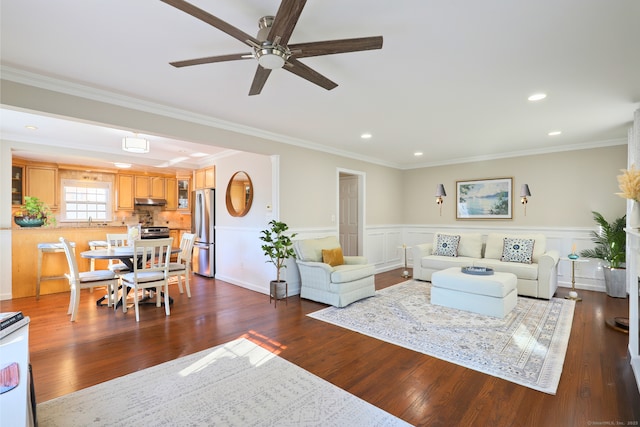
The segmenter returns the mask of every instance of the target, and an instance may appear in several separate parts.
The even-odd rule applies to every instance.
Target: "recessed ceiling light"
[[[372,138],[372,134],[370,133],[363,133],[361,136],[362,139],[368,139]]]
[[[415,151],[414,156],[418,157],[423,155],[423,152],[416,152]]]
[[[29,130],[37,130],[38,128],[37,126],[33,125],[26,125],[25,128]]]
[[[200,152],[196,152],[189,155],[192,157],[205,157],[209,155],[210,154]]]
[[[547,95],[543,93],[539,93],[529,96],[528,99],[530,101],[538,101],[543,99],[546,98]]]
[[[558,130],[556,131],[552,131],[547,134],[550,136],[556,136],[561,134],[562,132]]]
[[[118,168],[124,168],[122,169],[130,168],[132,165],[128,163],[123,163],[115,162],[114,165],[115,166]]]

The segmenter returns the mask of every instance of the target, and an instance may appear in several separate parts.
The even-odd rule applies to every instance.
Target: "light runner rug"
[[[344,308],[331,307],[312,313],[308,316],[462,366],[550,394],[555,394],[561,375],[570,333],[575,305],[574,301],[554,298],[549,301],[518,297],[517,307],[503,319],[496,318],[430,304],[430,282],[408,281],[376,292],[375,296],[354,303]]]
[[[218,426],[408,426],[405,422],[287,361],[244,338],[220,346],[177,359],[44,402],[37,406],[37,417],[40,426]]]

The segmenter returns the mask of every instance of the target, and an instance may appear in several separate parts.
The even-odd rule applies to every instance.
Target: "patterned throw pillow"
[[[504,238],[503,251],[501,261],[524,263],[531,264],[532,262],[533,249],[535,240],[533,239],[511,238]]]
[[[434,255],[454,257],[457,257],[457,251],[460,239],[460,235],[454,235],[438,234],[436,240],[436,245]]]

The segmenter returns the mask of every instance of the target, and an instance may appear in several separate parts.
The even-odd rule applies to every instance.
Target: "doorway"
[[[353,256],[363,255],[364,203],[364,181],[365,175],[360,172],[342,170],[338,170],[338,201],[339,223],[339,239],[344,255]]]

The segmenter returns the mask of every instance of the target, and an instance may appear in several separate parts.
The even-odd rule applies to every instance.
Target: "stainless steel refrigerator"
[[[215,277],[215,189],[203,189],[194,191],[194,199],[192,217],[192,231],[196,235],[195,239],[192,265],[194,273],[207,277]]]

